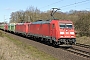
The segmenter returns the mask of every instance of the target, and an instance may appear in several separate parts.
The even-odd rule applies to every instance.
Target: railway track
[[[76,55],[87,58],[90,58],[90,52],[82,50],[83,49],[79,49],[71,47],[71,48],[66,49],[66,51],[73,53]],[[65,49],[64,48],[64,50],[65,50]]]
[[[90,50],[90,45],[80,44],[82,43],[77,43],[74,45],[86,48],[89,48]]]

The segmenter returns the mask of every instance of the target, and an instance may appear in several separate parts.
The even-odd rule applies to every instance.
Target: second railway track
[[[85,48],[89,48],[90,50],[90,45],[80,44],[82,43],[76,43],[76,46],[84,47]]]
[[[80,56],[88,58],[90,58],[90,52],[84,51],[80,49],[77,49],[72,47],[72,48],[67,49],[67,51],[68,51],[77,55]]]

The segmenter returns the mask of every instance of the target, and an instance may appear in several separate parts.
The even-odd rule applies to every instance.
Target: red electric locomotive
[[[8,29],[8,24],[4,24],[4,28],[5,26],[4,30],[7,31]]]
[[[21,34],[25,36],[27,35],[28,31],[28,25],[31,23],[17,23],[15,27],[15,33],[17,34]]]
[[[49,20],[40,20],[32,23],[28,26],[29,28],[28,27],[29,31],[28,29],[28,35],[32,36],[34,38],[40,38],[42,40],[46,41],[55,45],[70,45],[75,44],[76,40],[74,28],[74,26],[72,22],[73,21],[63,20],[59,20],[54,18],[54,17],[55,12],[60,9],[54,8],[53,9],[51,13],[51,17],[52,15],[53,19]],[[53,10],[57,9],[56,10],[56,11]]]
[[[72,22],[71,21],[61,20],[50,20],[48,21],[39,21],[31,23],[29,26],[28,34],[36,38],[42,38],[40,39],[45,40],[56,45],[61,45],[65,44],[66,45],[70,45],[75,44],[76,40],[75,37],[76,39],[75,34],[74,27]]]

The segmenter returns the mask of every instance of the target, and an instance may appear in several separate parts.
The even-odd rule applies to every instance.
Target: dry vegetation
[[[28,53],[24,50],[13,43],[14,42],[9,41],[9,39],[5,37],[0,37],[0,60],[38,60],[38,58],[32,57],[31,54]]]
[[[90,37],[82,36],[84,37],[77,37],[77,39],[76,39],[78,43],[90,45]]]

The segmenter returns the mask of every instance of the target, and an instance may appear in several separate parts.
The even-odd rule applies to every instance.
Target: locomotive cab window
[[[66,24],[67,29],[68,28],[72,28],[72,24]]]
[[[60,28],[65,28],[65,24],[60,24]]]
[[[58,26],[60,26],[60,28],[72,28],[73,27],[71,23],[70,24],[68,23],[62,23]]]

